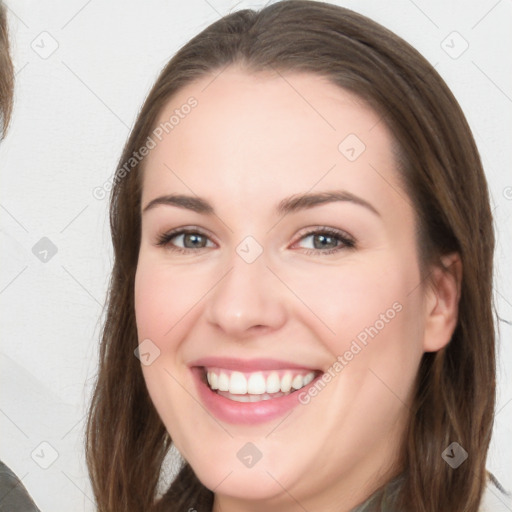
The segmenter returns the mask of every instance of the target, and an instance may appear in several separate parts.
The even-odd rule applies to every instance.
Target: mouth
[[[317,377],[320,372],[319,370],[297,369],[285,369],[248,372],[237,371],[224,368],[212,367],[202,367],[202,381],[214,392],[230,400],[238,402],[257,402],[274,399],[289,395],[305,387]]]
[[[201,401],[209,412],[219,419],[228,423],[237,424],[253,425],[280,417],[300,405],[300,394],[306,392],[322,375],[323,371],[286,362],[267,359],[256,359],[248,360],[212,357],[195,361],[189,366],[196,384],[196,388]]]

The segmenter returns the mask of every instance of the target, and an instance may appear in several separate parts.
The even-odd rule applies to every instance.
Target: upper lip
[[[189,363],[189,366],[194,367],[219,368],[242,371],[247,372],[286,369],[305,369],[316,370],[316,368],[283,360],[264,358],[243,359],[235,358],[213,357],[203,357]]]

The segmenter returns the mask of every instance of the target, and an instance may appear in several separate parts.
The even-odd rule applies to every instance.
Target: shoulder
[[[512,508],[512,494],[503,488],[496,478],[489,471],[487,482],[480,506],[479,512],[509,512]]]
[[[21,482],[12,470],[1,461],[0,462],[0,512],[11,512],[17,510],[22,510],[26,512],[39,512],[39,510],[31,498]]]

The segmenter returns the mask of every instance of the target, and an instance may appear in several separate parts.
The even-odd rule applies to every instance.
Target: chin
[[[219,470],[218,466],[215,470],[208,468],[193,467],[194,471],[201,482],[209,489],[215,493],[229,496],[235,499],[258,501],[268,501],[274,499],[283,492],[283,487],[278,484],[284,480],[276,475],[276,468],[268,468],[258,464],[254,467],[250,468],[234,468],[227,464],[223,464]],[[287,483],[282,486],[287,487]]]

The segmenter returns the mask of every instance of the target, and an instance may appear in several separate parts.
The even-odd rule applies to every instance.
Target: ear
[[[423,348],[425,352],[435,352],[446,346],[450,340],[457,324],[462,275],[462,263],[458,253],[452,253],[441,258],[442,265],[438,265],[433,268],[429,276],[425,294],[425,328]]]

